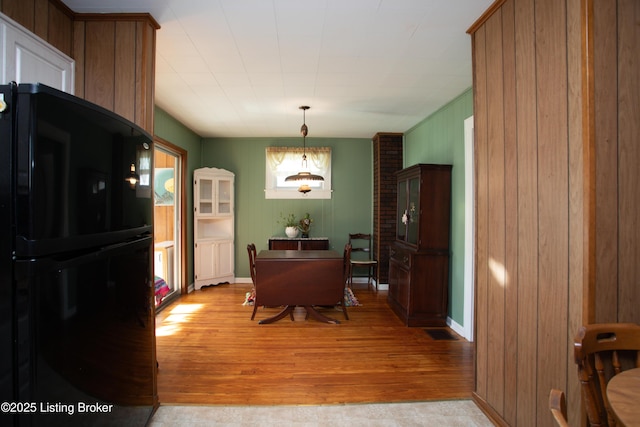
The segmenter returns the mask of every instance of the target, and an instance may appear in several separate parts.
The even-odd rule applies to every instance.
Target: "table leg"
[[[333,324],[341,324],[338,320],[330,318],[322,314],[315,309],[315,307],[311,306],[304,306],[308,314],[310,315],[318,321]]]
[[[257,323],[262,324],[267,324],[275,322],[287,316],[287,315],[291,316],[291,320],[293,320],[293,316],[292,314],[295,307],[296,306],[285,306],[281,312],[274,316],[266,319],[261,320]]]

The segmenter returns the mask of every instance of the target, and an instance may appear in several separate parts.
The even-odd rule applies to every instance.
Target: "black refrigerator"
[[[0,85],[0,346],[0,425],[28,426],[83,425],[146,425],[157,405],[154,306],[152,272],[153,208],[151,195],[152,139],[143,129],[112,112],[76,97],[41,84],[17,84]]]

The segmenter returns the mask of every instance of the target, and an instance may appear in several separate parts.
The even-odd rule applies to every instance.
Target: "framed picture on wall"
[[[174,168],[154,168],[154,202],[156,206],[172,206],[174,203]]]

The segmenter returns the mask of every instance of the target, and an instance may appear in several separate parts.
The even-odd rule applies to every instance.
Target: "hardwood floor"
[[[435,340],[421,328],[407,328],[391,311],[386,303],[387,291],[374,292],[355,284],[354,292],[362,305],[348,308],[350,320],[345,320],[340,309],[322,309],[323,313],[341,321],[340,325],[323,324],[311,318],[291,321],[288,317],[272,324],[260,325],[257,321],[278,313],[278,308],[258,308],[255,321],[249,320],[254,307],[241,305],[251,284],[232,284],[208,288],[183,296],[157,315],[158,394],[161,404],[252,405],[300,404],[305,405],[413,401],[470,398],[474,385],[474,365],[473,344],[461,338],[457,340]]]

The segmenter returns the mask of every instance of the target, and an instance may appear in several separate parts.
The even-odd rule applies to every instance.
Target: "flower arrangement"
[[[277,222],[283,225],[285,229],[285,234],[290,238],[296,238],[299,232],[298,227],[298,222],[294,214],[292,213],[286,216],[280,213],[281,220]]]
[[[311,218],[309,213],[306,213],[304,217],[299,221],[298,228],[302,233],[302,237],[308,237],[310,228],[312,223],[313,223],[313,219]]]
[[[415,218],[416,208],[415,203],[412,202],[410,206],[410,212],[406,210],[404,212],[401,218],[402,223],[405,225],[410,222],[413,223],[415,220],[414,216]]]
[[[298,222],[296,219],[295,215],[292,213],[285,217],[281,211],[280,216],[280,221],[277,221],[285,227],[296,227],[298,226]]]

